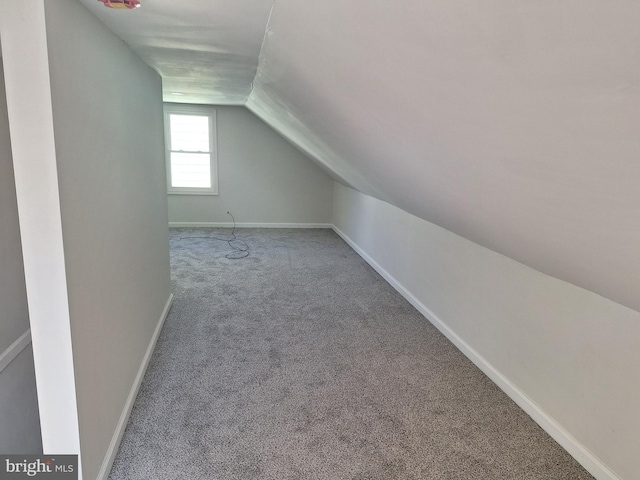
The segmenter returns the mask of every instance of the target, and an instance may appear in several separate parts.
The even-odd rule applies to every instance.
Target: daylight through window
[[[215,111],[204,107],[186,106],[165,106],[165,124],[167,151],[167,169],[168,193],[199,194],[217,194],[217,177],[215,157]]]

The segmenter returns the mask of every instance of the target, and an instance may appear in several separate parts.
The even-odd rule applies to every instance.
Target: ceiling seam
[[[252,81],[251,82],[251,86],[250,91],[245,101],[245,107],[248,102],[254,90],[256,78],[259,72],[261,59],[263,50],[266,42],[270,26],[272,16],[275,5],[275,0],[273,0],[269,15],[265,26],[265,30],[259,52],[257,65],[256,68],[256,72]]]

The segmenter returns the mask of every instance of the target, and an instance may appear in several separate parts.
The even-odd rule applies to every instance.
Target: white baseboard
[[[235,223],[236,228],[299,228],[310,229],[314,228],[323,229],[330,229],[334,226],[332,224],[318,223]],[[169,228],[233,228],[233,223],[229,222],[169,222]]]
[[[392,286],[441,332],[468,358],[518,405],[524,411],[594,477],[599,480],[622,480],[618,476],[577,440],[561,425],[550,416],[531,399],[452,330],[448,327],[446,323],[436,315],[368,254],[364,251],[341,230],[333,224],[332,229],[355,251],[366,261]]]
[[[31,334],[29,329],[24,333],[10,346],[6,350],[0,354],[0,373],[31,343]]]
[[[173,294],[171,294],[168,299],[155,329],[140,366],[118,422],[108,449],[98,474],[97,480],[107,480],[117,453],[132,409],[143,379],[159,336],[172,304],[173,300]]]

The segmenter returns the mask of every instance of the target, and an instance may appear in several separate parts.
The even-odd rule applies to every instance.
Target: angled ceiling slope
[[[162,76],[164,100],[169,102],[243,105],[247,100],[258,64],[258,58],[273,0],[190,0],[186,1],[164,0],[143,0],[141,8],[134,10],[121,10],[105,8],[103,4],[95,0],[79,0],[115,33],[123,39],[139,56]]]
[[[506,0],[447,2],[408,0],[399,3],[366,0],[307,2],[288,0],[188,0],[143,0],[143,8],[131,13],[106,9],[94,0],[80,0],[164,77],[165,100],[197,103],[243,104],[308,154],[339,181],[539,270],[570,282],[640,311],[640,223],[638,216],[640,173],[640,55],[640,3],[634,1],[564,0],[560,2],[531,2]]]
[[[636,310],[640,310],[640,61],[637,46],[640,42],[640,3],[630,0],[610,4],[594,0],[568,0],[560,2],[531,2],[506,0],[449,2],[414,0],[399,2],[325,0],[316,2],[277,0],[270,21],[248,107],[296,143],[313,146],[331,170],[345,173],[354,185],[407,211],[534,268],[600,294]]]

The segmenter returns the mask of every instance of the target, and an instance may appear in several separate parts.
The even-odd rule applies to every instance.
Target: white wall
[[[29,318],[26,293],[12,160],[3,72],[0,64],[0,359],[5,358],[4,362],[0,361],[0,453],[40,453],[42,448],[32,352],[28,344]],[[15,343],[27,333],[26,341]]]
[[[332,180],[316,165],[252,113],[243,107],[216,106],[217,126],[219,190],[218,196],[179,195],[169,194],[169,221],[173,224],[204,223],[226,223],[231,220],[226,212],[230,211],[238,223],[263,224],[330,224],[332,213]]]
[[[170,294],[167,212],[165,181],[161,79],[83,6],[74,0],[45,2],[57,160],[76,383],[81,447],[85,478],[95,478],[104,460],[130,393]]]
[[[106,478],[138,386],[170,302],[169,258],[163,139],[161,78],[76,0],[26,0],[0,11],[0,30],[5,71],[8,108],[28,303],[32,334],[44,453],[80,453],[84,479]]]
[[[27,345],[0,374],[0,451],[4,454],[42,454],[42,447],[34,369],[33,353],[31,345]]]
[[[527,1],[491,0],[373,2],[368,0],[301,2],[294,0],[278,0],[274,5],[248,107],[331,168],[346,184],[528,265],[640,311],[640,224],[637,220],[640,137],[638,129],[640,61],[638,57],[640,1],[620,0],[613,3],[596,0]]]
[[[51,93],[43,0],[26,0],[0,10],[0,31],[9,123],[25,280],[34,357],[43,449],[44,453],[67,454],[78,454],[80,449],[77,417],[76,392],[71,345],[70,326],[55,150],[54,128],[51,107]]]
[[[613,478],[636,479],[640,466],[637,455],[640,442],[640,388],[638,369],[640,362],[640,313],[588,291],[539,272],[383,202],[335,183],[334,225],[345,238],[465,353],[599,479]]]

